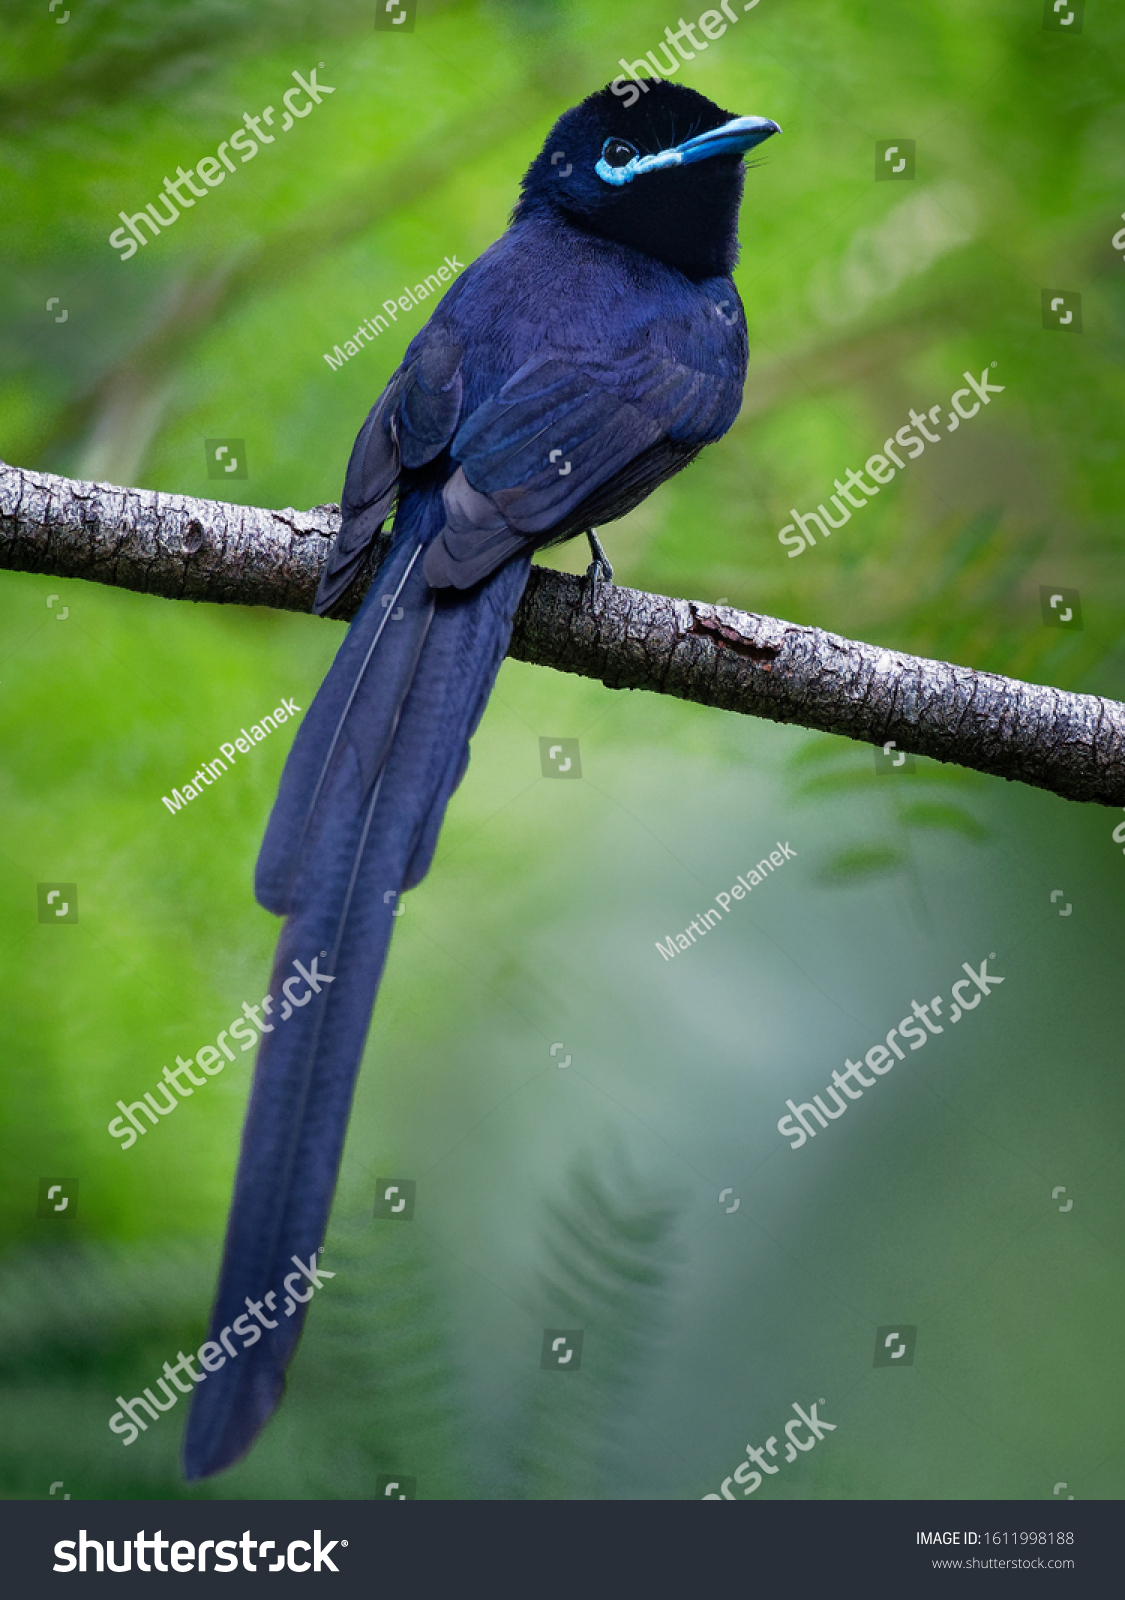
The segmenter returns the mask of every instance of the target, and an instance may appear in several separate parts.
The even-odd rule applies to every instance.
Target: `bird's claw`
[[[591,586],[591,603],[596,607],[599,593],[599,583],[603,581],[612,586],[613,580],[613,568],[607,561],[594,559],[587,570],[586,576]]]
[[[598,538],[595,530],[591,529],[586,532],[593,558],[586,572],[586,577],[591,587],[591,605],[597,606],[599,584],[600,580],[612,586],[614,578],[614,570]]]

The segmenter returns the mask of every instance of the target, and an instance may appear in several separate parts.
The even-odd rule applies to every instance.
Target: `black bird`
[[[448,800],[467,768],[470,742],[503,659],[534,549],[590,532],[593,582],[612,575],[593,529],[627,512],[729,429],[739,410],[748,354],[744,315],[733,281],[745,152],[781,130],[764,117],[734,117],[688,87],[654,80],[632,105],[605,88],[561,116],[526,174],[508,230],[450,286],[362,426],[346,469],[340,531],[322,578],[314,610],[331,616],[366,573],[371,545],[397,502],[391,546],[293,743],[256,869],[256,895],[265,907],[283,917],[209,1336],[214,1346],[193,1398],[183,1453],[187,1480],[206,1478],[244,1455],[278,1404],[318,1267],[353,1091],[399,896],[426,875]]]

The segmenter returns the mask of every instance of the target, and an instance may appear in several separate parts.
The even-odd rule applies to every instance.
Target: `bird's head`
[[[745,173],[743,154],[781,130],[774,121],[757,116],[736,117],[688,87],[657,79],[642,81],[632,102],[610,87],[593,94],[560,118],[525,175],[513,222],[533,212],[554,211],[585,230],[629,246],[676,267],[694,279],[731,272],[738,256],[737,223]]]

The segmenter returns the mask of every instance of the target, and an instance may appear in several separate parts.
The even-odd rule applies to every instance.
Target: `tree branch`
[[[1070,799],[1125,805],[1125,704],[1044,687],[888,650],[772,618],[618,587],[602,589],[595,609],[581,580],[537,566],[517,615],[510,651],[515,658],[598,679],[610,688],[645,689],[712,706],[822,730],[880,746],[893,738],[898,748],[1046,789]],[[175,599],[308,611],[340,516],[337,507],[274,511],[60,478],[0,465],[0,568],[87,580]]]

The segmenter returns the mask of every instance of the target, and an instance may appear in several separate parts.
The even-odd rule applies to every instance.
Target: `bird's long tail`
[[[220,1277],[208,1337],[213,1347],[194,1394],[183,1451],[188,1481],[209,1476],[244,1455],[279,1402],[308,1299],[327,1272],[318,1266],[358,1068],[401,892],[419,882],[429,866],[448,799],[466,770],[469,743],[506,651],[514,612],[527,580],[528,559],[518,555],[473,591],[433,591],[422,576],[422,554],[443,523],[439,492],[409,494],[400,508],[393,545],[293,743],[258,863],[256,891],[264,906],[286,916],[277,952],[242,1145]]]

